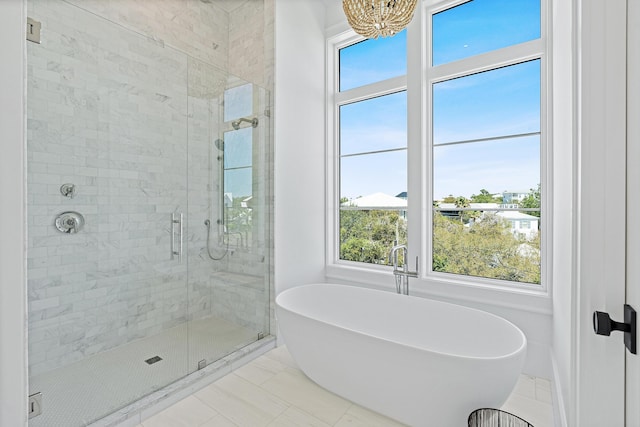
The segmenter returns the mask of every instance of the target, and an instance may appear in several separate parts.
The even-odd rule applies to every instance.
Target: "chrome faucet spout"
[[[389,263],[393,265],[394,266],[394,270],[397,269],[398,265],[398,251],[402,251],[403,259],[404,260],[406,259],[407,251],[407,246],[402,244],[398,245],[394,245],[391,249],[389,255]]]
[[[408,252],[407,245],[401,244],[399,245],[394,245],[391,249],[389,255],[389,262],[393,267],[393,272],[395,279],[397,293],[407,295],[409,294],[409,285],[408,281],[409,277],[418,277],[418,261],[416,257],[416,271],[409,271],[407,262]],[[398,252],[402,252],[402,266],[399,265]]]

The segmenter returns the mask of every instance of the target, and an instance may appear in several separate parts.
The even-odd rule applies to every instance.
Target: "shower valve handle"
[[[61,232],[67,234],[74,234],[79,232],[83,228],[84,224],[84,217],[79,212],[69,211],[59,214],[55,221],[55,227]]]

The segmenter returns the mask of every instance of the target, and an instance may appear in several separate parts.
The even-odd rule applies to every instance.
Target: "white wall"
[[[24,78],[25,10],[23,1],[1,1],[0,6],[0,58],[0,85],[2,96],[0,100],[0,130],[2,138],[2,152],[0,156],[0,248],[0,426],[21,426],[26,424],[27,395],[26,346],[25,232],[24,211],[25,192],[24,177]]]
[[[285,289],[301,284],[324,281],[325,209],[325,139],[324,118],[325,114],[324,15],[323,1],[276,0],[275,7],[275,186],[275,284],[276,294]]]
[[[567,425],[567,409],[572,404],[571,391],[571,378],[573,354],[573,314],[575,310],[573,302],[575,286],[573,281],[574,249],[572,245],[574,237],[573,205],[574,167],[574,113],[573,66],[575,56],[572,47],[574,28],[572,16],[573,10],[573,2],[565,1],[555,1],[553,5],[552,35],[554,39],[552,54],[554,95],[553,102],[554,119],[553,126],[553,142],[554,152],[553,175],[555,183],[553,197],[553,246],[552,295],[553,303],[551,364],[552,362],[555,403],[555,421],[557,426]]]

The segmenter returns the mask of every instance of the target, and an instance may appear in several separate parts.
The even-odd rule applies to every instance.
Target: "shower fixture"
[[[63,212],[58,215],[55,220],[54,225],[60,232],[68,234],[73,234],[77,233],[84,227],[85,221],[84,217],[81,213],[73,211],[66,211],[68,212]]]
[[[216,139],[214,142],[215,147],[218,149],[219,153],[217,156],[217,160],[219,161],[223,160],[224,154],[224,140],[220,139]],[[224,179],[224,175],[223,173],[221,177],[223,181]]]
[[[236,121],[231,122],[233,128],[239,131],[241,122],[246,122],[251,123],[252,127],[255,128],[258,126],[259,121],[257,117],[253,118],[254,119],[241,118]]]
[[[213,260],[217,261],[221,260],[226,256],[229,251],[229,241],[227,237],[226,241],[226,244],[224,252],[221,256],[217,257],[213,256],[210,249],[210,245],[211,223],[209,219],[204,220],[204,224],[207,228],[207,234],[206,247],[208,256]],[[218,224],[222,224],[221,220],[218,220]]]
[[[76,192],[76,188],[75,184],[69,183],[65,183],[67,184],[63,184],[60,188],[60,192],[64,197],[73,198],[75,197]]]

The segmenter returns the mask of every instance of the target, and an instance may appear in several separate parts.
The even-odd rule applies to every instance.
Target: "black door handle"
[[[608,313],[604,312],[596,311],[593,314],[593,325],[595,333],[599,335],[609,336],[612,331],[620,331],[624,332],[624,343],[628,350],[633,354],[637,354],[636,349],[637,332],[636,331],[636,311],[630,306],[626,304],[624,306],[624,322],[617,322],[611,319]]]

